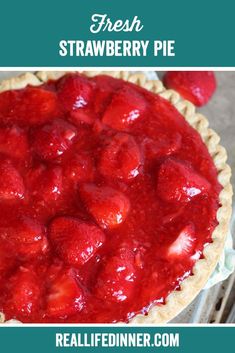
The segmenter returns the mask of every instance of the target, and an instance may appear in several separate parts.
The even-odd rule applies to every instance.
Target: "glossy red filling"
[[[5,313],[6,319],[15,318],[24,322],[108,322],[127,321],[138,313],[147,314],[153,304],[164,304],[167,294],[179,288],[183,279],[192,274],[194,263],[201,257],[204,246],[212,241],[212,232],[217,224],[216,213],[219,207],[218,197],[221,187],[217,180],[217,171],[206,147],[197,133],[168,101],[133,84],[105,76],[87,78],[74,73],[39,87],[28,87],[22,90],[9,91],[0,93],[0,310]]]

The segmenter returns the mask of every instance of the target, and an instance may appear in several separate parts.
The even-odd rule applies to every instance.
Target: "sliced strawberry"
[[[122,248],[116,251],[115,254],[106,259],[97,278],[97,282],[95,288],[95,293],[99,298],[110,301],[115,302],[122,302],[130,299],[133,293],[135,285],[136,273],[134,253],[128,249]]]
[[[61,104],[65,112],[70,113],[74,113],[80,109],[88,105],[92,99],[93,93],[93,84],[85,77],[78,74],[69,74],[64,77],[59,81],[58,86],[58,96]]]
[[[105,240],[104,232],[92,223],[85,222],[77,218],[67,217],[56,217],[50,225],[49,236],[51,241],[55,247],[56,252],[62,260],[63,260],[68,264],[76,266],[81,266],[93,257],[97,250],[102,245]]]
[[[58,100],[56,94],[53,92],[38,88],[27,88],[24,93],[23,97],[20,103],[16,107],[16,113],[20,119],[29,124],[42,124],[60,116],[60,112],[58,106]]]
[[[72,125],[62,120],[56,120],[51,124],[45,125],[41,128],[36,130],[36,131],[33,135],[33,142],[32,147],[34,151],[41,159],[46,160],[52,160],[60,156],[69,148],[73,141],[76,136],[76,128]]]
[[[100,226],[105,229],[106,228],[113,228],[119,225],[124,222],[127,216],[130,209],[130,203],[127,197],[122,193],[110,187],[105,187],[107,186],[100,187],[93,184],[83,184],[80,188],[80,193],[81,197],[85,204],[88,210],[92,215]]]
[[[21,315],[28,317],[37,312],[40,307],[41,301],[41,289],[39,281],[37,276],[33,268],[29,267],[29,268],[21,266],[11,278],[10,276],[7,286],[9,290],[7,294],[6,305],[8,311],[11,311],[14,316]]]
[[[168,135],[160,135],[159,133],[158,139],[145,138],[142,145],[143,145],[144,151],[147,158],[148,159],[153,159],[157,158],[171,155],[175,153],[180,149],[181,145],[181,135],[177,133],[171,134],[168,131]]]
[[[113,92],[117,90],[123,86],[124,85],[124,81],[120,79],[117,79],[113,77],[106,75],[98,75],[93,77],[93,79],[96,84],[97,89],[103,90],[106,91]]]
[[[0,128],[0,153],[4,154],[7,156],[12,158],[24,160],[27,156],[28,151],[29,147],[27,136],[27,134],[21,129],[15,126],[11,127],[5,128]]]
[[[48,293],[46,297],[46,314],[50,317],[64,318],[82,310],[84,304],[83,297],[83,292],[76,279],[74,271],[71,269],[64,269],[57,274],[53,280],[49,281],[48,286]]]
[[[9,226],[1,227],[0,230],[0,238],[4,239],[13,244],[18,253],[19,257],[23,257],[23,259],[32,259],[36,255],[41,255],[45,254],[48,249],[48,243],[47,239],[45,235],[45,229],[43,225],[36,221],[28,217],[24,216],[15,217],[14,221],[14,225],[10,224]]]
[[[172,72],[167,72],[164,76],[163,80],[166,87],[173,89],[177,91],[186,99],[198,106],[201,106],[206,104],[212,96],[216,88],[216,79],[214,73],[210,71],[182,71],[176,72],[170,71]]]
[[[24,197],[25,189],[22,177],[21,176],[17,170],[13,165],[10,160],[1,160],[0,163],[0,200],[6,200],[21,199]]]
[[[55,201],[59,198],[62,192],[62,169],[59,167],[47,167],[41,164],[30,171],[27,176],[27,186],[31,196],[36,199],[42,200],[46,203],[51,203],[49,202]]]
[[[116,79],[109,76],[103,75],[99,75],[94,77],[94,81],[96,82],[96,86],[97,86],[94,97],[93,102],[94,109],[96,113],[101,114],[103,113],[106,107],[110,102],[115,91],[117,91],[123,85],[123,81],[119,80]]]
[[[105,124],[115,129],[123,131],[124,130],[128,130],[135,121],[140,118],[145,113],[147,106],[145,99],[139,93],[135,91],[131,88],[125,85],[124,87],[117,91],[114,95],[103,116],[102,121]]]
[[[200,175],[191,167],[182,162],[177,161],[169,158],[162,163],[158,174],[157,189],[157,193],[164,201],[173,202],[187,202],[197,195],[201,194],[205,194],[210,188],[210,184],[204,177]]]
[[[76,183],[78,182],[91,181],[94,179],[95,168],[94,167],[94,162],[91,156],[87,154],[83,153],[84,154],[80,153],[72,156],[67,160],[63,167],[65,177]]]
[[[95,116],[94,112],[90,109],[86,107],[82,108],[84,109],[79,109],[75,110],[70,113],[70,121],[76,126],[80,127],[81,124],[86,124],[90,125],[94,123],[95,121]]]
[[[61,114],[59,109],[57,97],[55,93],[42,88],[28,87],[18,91],[7,91],[0,94],[0,116],[4,117],[6,121],[17,123],[21,123],[29,125],[35,125],[42,124],[60,116]]]
[[[109,177],[122,179],[127,180],[135,178],[139,173],[139,169],[141,162],[141,157],[140,150],[138,146],[133,137],[125,133],[117,133],[110,142],[104,149],[101,155],[99,165],[99,169],[101,173],[105,176]]]
[[[42,239],[44,234],[45,234],[45,230],[43,226],[39,223],[32,219],[25,216],[15,217],[15,224],[10,226],[12,226],[12,230],[13,231],[9,232],[8,239],[13,240],[19,243],[29,244],[32,243],[43,240]]]
[[[195,240],[196,240],[194,227],[193,224],[189,224],[183,228],[179,233],[176,239],[170,246],[167,251],[167,257],[171,259],[178,258],[182,258],[183,256],[187,256],[192,255],[195,247]]]

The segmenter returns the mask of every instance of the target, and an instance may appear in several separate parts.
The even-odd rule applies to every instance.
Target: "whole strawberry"
[[[197,106],[202,106],[206,104],[210,99],[214,93],[216,89],[216,79],[214,73],[210,71],[172,71],[166,73],[163,78],[164,85],[168,88],[176,90],[182,97],[190,101]]]

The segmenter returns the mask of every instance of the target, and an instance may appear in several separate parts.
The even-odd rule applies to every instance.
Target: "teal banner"
[[[226,0],[219,2],[208,2],[201,0],[192,3],[187,0],[175,1],[156,1],[151,0],[139,1],[133,0],[103,1],[97,0],[87,1],[71,0],[54,2],[42,0],[37,3],[30,1],[6,1],[1,3],[0,14],[0,67],[166,67],[235,67],[234,24],[235,2]]]
[[[103,352],[105,351],[118,352],[126,351],[131,352],[140,352],[143,350],[146,352],[154,352],[201,353],[207,352],[219,353],[223,352],[227,349],[232,349],[234,345],[234,327],[173,327],[169,326],[165,327],[139,327],[108,326],[96,327],[98,326],[81,327],[75,326],[59,327],[0,327],[0,346],[1,352],[13,353],[17,352],[32,353],[52,353],[56,352],[60,353],[70,352]]]

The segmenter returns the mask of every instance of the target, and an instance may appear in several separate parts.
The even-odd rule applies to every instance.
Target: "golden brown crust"
[[[27,86],[28,85],[37,86],[41,84],[41,82],[39,78],[35,75],[32,73],[28,72],[19,76],[10,78],[11,79],[4,80],[1,82],[0,83],[0,92],[1,92],[13,89],[21,89]]]
[[[172,90],[166,90],[160,80],[148,80],[144,74],[134,73],[123,71],[112,71],[108,72],[96,71],[81,71],[84,75],[91,76],[99,74],[107,74],[114,77],[123,79],[137,84],[163,97],[172,103],[185,118],[189,123],[193,127],[199,132],[211,155],[218,171],[218,179],[223,188],[219,196],[221,206],[217,213],[217,218],[219,223],[212,235],[213,243],[206,246],[203,252],[204,258],[197,261],[193,269],[193,275],[184,280],[180,285],[181,290],[172,292],[166,299],[166,304],[162,305],[153,306],[150,310],[147,316],[140,314],[130,320],[130,324],[154,324],[167,322],[174,317],[191,302],[198,293],[204,286],[215,267],[218,261],[224,246],[224,242],[227,234],[232,210],[232,186],[230,182],[231,172],[230,167],[226,164],[227,156],[226,150],[219,144],[220,138],[213,130],[208,127],[208,121],[203,115],[196,113],[194,105],[187,101],[182,99],[178,93]],[[38,85],[51,79],[57,79],[65,74],[65,71],[47,71],[49,72],[28,73],[18,77],[3,81],[0,85],[0,92],[5,90],[23,88],[29,84],[34,85]],[[0,322],[4,322],[4,315],[0,313]]]

